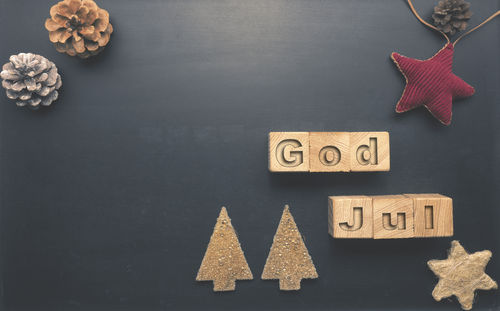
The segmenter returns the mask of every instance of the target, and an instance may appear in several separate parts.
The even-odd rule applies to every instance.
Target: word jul
[[[362,171],[390,171],[390,157],[389,132],[269,132],[269,170],[273,172],[339,172]]]
[[[329,196],[328,220],[329,226],[329,233],[335,238],[368,238],[381,239],[435,237],[445,237],[453,235],[453,210],[451,198],[438,194],[406,194],[402,195],[364,196]]]

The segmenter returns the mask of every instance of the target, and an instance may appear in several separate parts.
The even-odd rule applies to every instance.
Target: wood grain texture
[[[412,15],[405,1],[217,0],[94,0],[109,11],[116,32],[103,52],[85,62],[56,52],[42,24],[56,0],[0,0],[1,58],[6,63],[10,55],[23,51],[38,52],[56,63],[64,79],[60,98],[45,111],[21,110],[1,94],[2,130],[1,137],[2,299],[7,310],[151,310],[226,310],[229,305],[252,310],[343,310],[355,307],[360,310],[460,310],[458,304],[431,299],[434,275],[424,267],[427,259],[445,257],[449,239],[369,241],[329,240],[325,221],[328,195],[361,194],[440,193],[454,198],[455,237],[464,239],[471,252],[490,248],[495,255],[487,270],[494,278],[500,276],[499,251],[499,155],[500,41],[497,18],[458,44],[454,69],[477,89],[477,94],[455,104],[451,128],[444,128],[423,108],[399,115],[393,111],[405,81],[388,56],[393,49],[413,58],[427,59],[443,45],[442,38],[420,24]],[[280,293],[274,281],[237,281],[237,294],[214,294],[209,284],[194,281],[220,207],[226,204],[255,277],[260,276],[284,203],[289,202],[321,278],[304,281],[301,293]],[[267,166],[267,136],[270,131],[391,131],[391,173],[269,173]],[[498,0],[473,2],[472,27],[498,9]],[[477,309],[494,310],[500,305],[500,292],[479,292]],[[413,1],[422,16],[430,14],[438,0]],[[403,244],[404,251],[392,247]],[[391,251],[389,259],[382,251]]]
[[[273,172],[309,172],[309,132],[271,132],[269,135],[269,170]]]
[[[329,197],[328,217],[329,231],[330,235],[336,238],[373,238],[372,199],[368,196],[361,195],[359,196],[333,196]]]
[[[310,132],[309,140],[310,142],[310,172],[346,172],[350,171],[350,154],[349,150],[350,140],[350,133],[346,132]]]
[[[366,171],[390,171],[390,155],[389,132],[269,132],[269,171],[274,172],[335,172]]]
[[[351,171],[390,171],[390,151],[389,132],[352,132],[350,136]]]
[[[399,195],[365,196],[330,196],[328,208],[328,233],[335,238],[366,238],[383,239],[425,237],[447,237],[453,235],[453,215],[452,198],[439,194],[405,194]]]
[[[403,195],[385,195],[383,196],[373,196],[373,221],[374,239],[410,238],[414,237],[413,200]]]
[[[415,237],[444,237],[453,236],[453,203],[451,198],[440,194],[405,194],[405,196],[410,198],[413,200],[414,212],[414,231]]]

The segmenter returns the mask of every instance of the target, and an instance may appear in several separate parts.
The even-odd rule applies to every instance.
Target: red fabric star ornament
[[[425,106],[431,113],[436,118],[443,124],[448,125],[451,123],[452,115],[452,99],[468,97],[474,94],[474,88],[452,73],[452,67],[454,47],[453,43],[449,43],[432,57],[426,60],[420,60],[406,57],[394,52],[390,56],[406,79],[406,86],[402,95],[396,107],[396,112],[402,113],[420,106]]]

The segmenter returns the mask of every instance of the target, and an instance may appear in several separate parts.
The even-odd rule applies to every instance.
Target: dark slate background
[[[327,233],[327,195],[440,193],[454,197],[455,237],[471,252],[490,248],[494,254],[486,272],[500,281],[499,205],[500,25],[498,18],[460,42],[456,49],[454,72],[476,88],[475,96],[455,103],[452,126],[444,127],[423,108],[400,115],[393,112],[405,81],[388,56],[393,50],[421,60],[430,57],[444,45],[442,37],[419,23],[403,0],[226,0],[126,0],[99,0],[99,5],[109,11],[115,32],[104,53],[87,61],[59,54],[50,43],[44,23],[53,2],[48,0],[0,0],[0,58],[4,63],[12,53],[36,52],[57,63],[63,80],[61,96],[53,106],[37,111],[18,108],[1,93],[0,177],[1,181],[1,298],[6,310],[379,310],[460,310],[455,299],[435,303],[430,294],[437,280],[427,268],[426,260],[445,257],[452,238],[377,241],[369,240],[333,240]],[[391,171],[386,173],[272,174],[267,171],[267,133],[277,131],[389,131],[391,135]],[[198,283],[194,280],[221,205],[226,205],[256,280],[238,282],[235,293],[212,293],[212,283]],[[321,278],[304,281],[300,292],[279,292],[277,281],[261,281],[260,277],[284,204],[289,203]],[[474,26],[500,8],[500,0],[472,1]],[[499,291],[480,292],[474,310],[500,310]],[[423,16],[430,17],[435,1],[418,0],[414,3]]]

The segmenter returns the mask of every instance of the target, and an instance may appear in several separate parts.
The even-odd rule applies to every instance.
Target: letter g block
[[[273,172],[309,172],[309,132],[269,132],[269,170]]]

